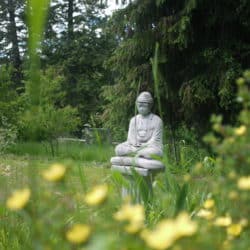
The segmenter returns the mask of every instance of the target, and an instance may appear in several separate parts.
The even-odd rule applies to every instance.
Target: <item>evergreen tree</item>
[[[2,59],[0,63],[11,63],[15,69],[12,73],[12,79],[15,83],[16,87],[21,87],[22,74],[21,70],[22,60],[21,52],[23,52],[22,49],[21,44],[26,44],[25,39],[26,28],[24,22],[24,14],[25,2],[22,0],[2,0],[0,3],[0,21],[2,27],[0,31],[0,51],[1,49],[0,58]]]
[[[235,79],[243,69],[249,67],[250,62],[249,57],[250,26],[249,19],[250,2],[245,0],[240,1],[226,0],[219,1],[195,0],[178,1],[174,0],[138,0],[132,2],[125,8],[116,12],[111,20],[113,32],[117,33],[120,43],[108,62],[109,67],[115,76],[115,85],[103,87],[103,95],[107,102],[103,116],[106,121],[106,126],[113,127],[124,127],[128,122],[129,114],[133,113],[135,97],[138,91],[148,90],[154,93],[157,100],[154,82],[156,79],[159,89],[159,95],[164,120],[166,124],[176,127],[180,122],[185,121],[188,126],[192,125],[202,131],[208,123],[208,119],[211,113],[224,113],[227,120],[232,120],[237,110],[237,106],[234,100],[235,92]],[[157,79],[153,77],[151,60],[154,56],[157,42],[160,45],[156,62],[157,66]]]
[[[63,86],[66,92],[65,100],[65,104],[69,104],[78,108],[81,118],[84,123],[88,122],[97,115],[101,105],[99,97],[102,85],[106,84],[110,79],[108,72],[104,67],[103,63],[110,53],[115,44],[115,42],[112,35],[104,32],[107,19],[103,13],[105,5],[99,3],[99,1],[76,0],[74,1],[64,1],[57,4],[52,4],[52,8],[49,15],[48,24],[51,29],[47,29],[46,37],[43,48],[43,66],[52,65],[56,65],[61,68],[61,72],[66,77]],[[53,27],[58,21],[65,24],[55,36],[53,33]]]

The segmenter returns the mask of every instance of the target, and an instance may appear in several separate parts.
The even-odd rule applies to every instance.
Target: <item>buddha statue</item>
[[[113,166],[131,166],[144,168],[149,169],[160,169],[165,167],[158,159],[163,156],[163,145],[162,138],[163,124],[161,118],[155,114],[151,113],[151,109],[153,105],[153,98],[149,92],[141,92],[137,98],[136,102],[136,106],[138,111],[138,115],[134,116],[130,121],[127,139],[126,141],[122,143],[117,145],[115,149],[116,156],[111,158],[111,162]]]

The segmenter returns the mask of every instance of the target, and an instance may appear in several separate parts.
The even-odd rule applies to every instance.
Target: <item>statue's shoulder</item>
[[[130,123],[135,123],[135,121],[138,116],[137,114],[136,116],[135,116],[130,119]]]
[[[162,123],[162,119],[157,115],[156,114],[152,114],[152,118],[155,122]]]

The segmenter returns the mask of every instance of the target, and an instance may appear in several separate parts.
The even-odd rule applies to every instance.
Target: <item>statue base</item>
[[[164,171],[165,167],[160,161],[142,158],[138,157],[139,158],[131,157],[112,157],[111,160],[112,165],[111,170],[116,171],[121,173],[125,179],[126,185],[123,185],[121,191],[122,198],[127,198],[125,197],[130,196],[135,202],[139,203],[144,202],[150,202],[153,197],[153,184],[154,176],[161,171]]]

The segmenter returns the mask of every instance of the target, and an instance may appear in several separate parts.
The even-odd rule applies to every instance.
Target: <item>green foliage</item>
[[[54,157],[61,159],[71,159],[78,162],[91,162],[92,165],[96,164],[97,166],[103,164],[107,165],[110,159],[113,154],[113,147],[106,145],[105,147],[102,145],[87,145],[81,142],[73,142],[58,140],[55,149],[55,153]],[[8,153],[20,156],[30,155],[28,156],[33,157],[37,157],[35,158],[44,157],[52,158],[50,152],[50,146],[48,142],[33,142],[29,141],[25,142],[19,142],[19,141],[14,144],[10,145],[6,151]]]
[[[1,65],[0,68],[0,117],[5,117],[6,120],[7,118],[7,122],[11,124],[16,124],[17,122],[17,113],[20,108],[21,104],[20,99],[19,99],[13,82],[11,79],[13,68],[11,67],[7,67],[7,65]],[[0,127],[2,124],[0,120],[0,122]]]
[[[250,164],[249,151],[249,146],[250,136],[249,132],[250,120],[249,121],[250,113],[250,91],[249,93],[250,76],[249,71],[246,71],[243,77],[238,79],[237,82],[239,86],[238,89],[238,96],[237,100],[239,101],[243,108],[239,115],[236,127],[231,125],[223,124],[222,117],[220,116],[212,116],[211,122],[212,121],[214,133],[207,134],[204,139],[205,141],[210,143],[214,152],[219,155],[216,161],[216,165],[223,173],[227,173],[233,170],[239,174],[250,174],[249,168],[250,170],[249,162]]]
[[[24,113],[20,122],[20,128],[23,138],[27,139],[40,140],[47,140],[49,141],[54,140],[60,136],[67,135],[71,132],[75,130],[77,126],[79,121],[77,117],[77,113],[76,110],[68,106],[61,108],[56,109],[54,106],[48,104],[43,106],[39,106]]]
[[[240,106],[235,102],[236,86],[234,80],[244,68],[249,66],[249,59],[247,55],[249,51],[249,23],[247,19],[249,12],[249,3],[245,1],[238,2],[232,1],[213,2],[205,0],[201,1],[192,0],[184,1],[149,1],[134,1],[125,8],[114,13],[110,25],[117,34],[119,41],[119,45],[116,49],[107,63],[108,67],[112,70],[115,77],[115,83],[113,87],[103,87],[103,95],[106,100],[104,111],[110,119],[104,118],[106,126],[114,126],[124,127],[124,122],[133,113],[134,107],[133,101],[137,91],[147,90],[153,92],[156,101],[161,102],[162,111],[157,104],[154,111],[162,114],[164,122],[174,130],[183,120],[187,126],[194,126],[198,133],[202,133],[206,130],[211,113],[223,113],[227,121],[233,122]],[[156,62],[155,45],[159,43]],[[125,117],[121,117],[117,110],[122,110]],[[118,100],[114,97],[124,93]],[[153,68],[151,66],[152,58],[154,58]]]
[[[16,127],[11,124],[8,123],[6,117],[2,116],[1,117],[0,135],[0,153],[2,153],[4,152],[16,142],[17,136],[17,132]]]
[[[58,71],[53,68],[49,68],[41,76],[40,96],[39,98],[40,102],[40,106],[30,106],[29,98],[29,94],[25,93],[23,97],[26,101],[26,107],[20,115],[20,119],[19,124],[21,137],[24,139],[37,140],[46,140],[51,142],[59,137],[59,136],[66,135],[76,130],[76,129],[79,124],[79,119],[77,115],[77,110],[69,106],[63,106],[63,100],[64,92],[62,91],[61,86],[63,79],[60,75],[58,77]],[[27,85],[30,83],[28,81]]]

